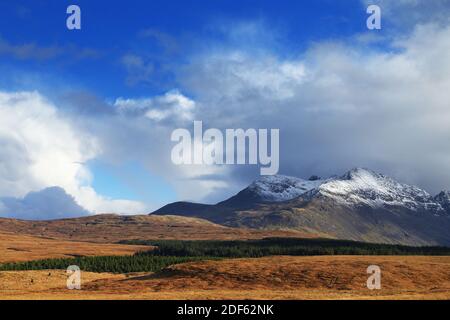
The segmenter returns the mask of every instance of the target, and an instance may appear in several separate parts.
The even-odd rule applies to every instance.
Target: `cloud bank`
[[[411,34],[395,36],[386,50],[372,49],[363,44],[343,42],[324,42],[315,44],[296,58],[286,59],[269,50],[260,53],[244,48],[199,55],[185,71],[181,80],[187,89],[198,97],[199,112],[213,126],[253,127],[258,128],[273,127],[281,129],[281,168],[284,173],[305,177],[315,173],[325,176],[342,172],[352,167],[361,166],[370,167],[429,189],[433,192],[450,187],[450,151],[446,148],[450,137],[450,110],[448,106],[450,79],[450,26],[442,27],[436,24],[418,25]]]
[[[86,216],[90,213],[75,202],[74,198],[67,194],[62,188],[56,187],[51,187],[38,192],[32,192],[26,195],[23,199],[17,198],[0,198],[0,216],[10,218],[29,220],[48,220]]]
[[[97,138],[76,125],[53,105],[40,94],[36,92],[18,92],[14,93],[0,92],[0,139],[2,147],[0,154],[0,196],[20,198],[25,196],[31,191],[39,191],[48,187],[57,186],[62,188],[77,200],[79,204],[92,213],[117,212],[128,213],[146,209],[143,204],[125,200],[108,199],[97,194],[91,186],[92,176],[86,165],[87,161],[99,157],[102,151]],[[47,214],[44,209],[41,214]]]
[[[353,167],[368,167],[435,192],[450,188],[450,152],[446,148],[450,135],[449,123],[450,117],[449,101],[450,71],[450,25],[418,24],[411,33],[392,35],[385,48],[371,47],[366,42],[355,39],[317,42],[302,52],[287,56],[271,49],[278,45],[257,47],[234,42],[239,33],[256,27],[233,30],[230,42],[207,48],[189,57],[189,62],[175,70],[180,89],[158,97],[116,99],[115,104],[114,128],[122,127],[120,139],[106,127],[102,135],[103,145],[109,146],[105,153],[117,156],[121,154],[140,159],[149,171],[160,175],[176,189],[180,200],[204,201],[215,202],[236,192],[257,176],[258,168],[247,166],[173,166],[169,158],[171,146],[169,139],[171,131],[179,127],[192,128],[192,120],[202,120],[205,128],[279,128],[281,136],[281,173],[307,178],[312,174],[327,176],[341,173]],[[269,42],[276,38],[267,30]]]

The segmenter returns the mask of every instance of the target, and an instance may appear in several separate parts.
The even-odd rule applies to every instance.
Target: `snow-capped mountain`
[[[253,192],[259,196],[261,201],[268,202],[278,202],[287,201],[298,197],[307,192],[317,188],[324,183],[324,180],[316,179],[318,180],[306,180],[294,177],[279,175],[273,176],[265,176],[253,182],[248,188],[249,191]]]
[[[341,176],[325,179],[315,178],[308,180],[280,175],[261,177],[234,196],[215,205],[210,205],[181,202],[170,204],[154,212],[153,214],[164,215],[169,214],[204,218],[227,226],[272,229],[291,229],[322,236],[363,241],[421,245],[438,244],[450,245],[450,192],[444,191],[434,197],[424,190],[417,187],[402,183],[384,175],[368,169],[357,168],[349,171]]]
[[[440,202],[439,202],[426,191],[414,186],[400,183],[391,178],[367,169],[358,168],[350,171],[339,178],[330,180],[322,184],[317,188],[317,192],[323,196],[329,197],[341,204],[350,205],[366,205],[374,208],[385,207],[404,207],[413,211],[422,210],[429,211],[435,213],[442,213],[445,211]]]
[[[253,203],[273,203],[289,201],[302,196],[307,197],[327,197],[341,205],[354,206],[368,206],[373,208],[388,207],[402,207],[416,211],[427,211],[437,214],[445,214],[450,207],[450,192],[443,192],[439,195],[434,197],[424,190],[417,187],[401,183],[387,176],[368,169],[356,168],[339,177],[324,179],[317,178],[308,180],[283,175],[265,176],[256,180],[237,195],[223,202],[222,204],[237,204],[245,202],[251,199]]]

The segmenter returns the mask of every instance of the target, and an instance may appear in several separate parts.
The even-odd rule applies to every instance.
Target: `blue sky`
[[[437,189],[445,187],[447,176],[435,180],[436,171],[416,175],[425,159],[409,162],[407,171],[402,165],[415,153],[411,138],[398,139],[395,145],[386,145],[383,131],[395,136],[391,124],[379,132],[374,122],[401,116],[402,106],[408,102],[406,96],[392,98],[397,104],[388,111],[381,111],[384,100],[373,102],[373,109],[347,114],[356,105],[365,107],[364,98],[372,91],[382,97],[390,97],[395,93],[381,83],[387,83],[397,75],[411,78],[411,86],[419,86],[415,74],[404,71],[404,64],[425,55],[417,55],[417,44],[429,37],[444,42],[450,5],[447,0],[415,1],[318,0],[312,1],[199,0],[183,1],[100,1],[84,0],[70,1],[0,1],[0,92],[4,92],[5,110],[17,101],[10,96],[19,92],[30,93],[19,98],[30,104],[43,100],[36,108],[53,109],[56,115],[49,120],[57,129],[62,125],[69,127],[67,135],[77,150],[51,149],[57,142],[42,143],[42,150],[58,154],[66,152],[65,156],[79,166],[66,178],[43,178],[33,172],[28,178],[17,178],[18,183],[0,196],[24,197],[27,193],[55,185],[63,188],[85,207],[103,210],[126,207],[127,203],[107,201],[123,200],[143,204],[129,210],[149,210],[174,200],[218,201],[238,190],[256,177],[254,168],[191,168],[186,170],[170,167],[170,131],[182,125],[190,127],[191,123],[181,123],[176,104],[193,104],[193,117],[219,127],[230,117],[228,122],[239,127],[276,127],[286,131],[281,173],[306,177],[312,174],[330,175],[355,166],[366,166],[399,176],[410,182]],[[383,11],[383,30],[369,32],[366,27],[366,6],[371,3],[378,3]],[[79,4],[82,14],[82,30],[69,31],[66,27],[66,7],[71,4]],[[171,117],[155,123],[134,114],[151,108],[168,109]],[[304,69],[308,77],[296,83],[285,70]],[[121,101],[129,101],[136,109],[123,111]],[[325,137],[321,136],[323,122],[333,131]],[[34,163],[36,155],[24,154],[20,159],[33,158],[26,163]],[[425,128],[420,137],[431,137],[434,133]],[[291,112],[279,112],[279,108],[289,108],[296,117],[287,117]],[[372,150],[367,149],[364,139],[374,141]],[[427,161],[436,164],[444,158],[437,157]],[[427,65],[426,69],[417,71],[425,74],[434,68]],[[410,123],[405,123],[399,132],[409,129]],[[272,110],[276,115],[266,114],[260,110]],[[407,151],[397,153],[399,144]],[[354,149],[360,150],[353,156],[348,156]],[[252,99],[242,93],[253,93]],[[3,159],[13,159],[5,154]]]
[[[170,70],[185,62],[186,55],[201,49],[207,42],[238,41],[227,38],[222,29],[246,21],[261,21],[269,28],[280,33],[280,54],[289,55],[315,41],[345,37],[364,30],[366,14],[361,3],[357,0],[339,1],[324,0],[320,1],[207,1],[143,1],[131,0],[125,4],[117,1],[76,1],[82,10],[82,31],[70,31],[65,28],[66,10],[71,1],[27,1],[1,2],[0,7],[1,16],[0,27],[1,39],[13,45],[32,44],[49,50],[51,58],[20,59],[2,56],[2,68],[13,67],[23,72],[46,78],[43,90],[52,90],[44,87],[58,85],[62,90],[81,89],[92,91],[103,97],[134,96],[162,93],[178,85]],[[126,71],[121,63],[122,57],[128,53],[146,55],[156,67],[151,81],[134,85],[125,85]],[[170,39],[176,48],[171,52],[157,36],[142,36],[147,29]],[[2,82],[13,88],[26,87],[21,83],[12,83],[5,71]],[[91,51],[84,58],[79,56],[86,50]],[[57,53],[60,49],[68,52]]]

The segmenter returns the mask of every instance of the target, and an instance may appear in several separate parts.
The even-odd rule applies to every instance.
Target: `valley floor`
[[[135,274],[121,275],[82,272],[82,290],[66,290],[67,274],[63,271],[10,271],[0,272],[0,299],[7,299],[450,299],[450,257],[410,256],[333,256],[295,257],[280,256],[255,259],[232,259],[217,261],[193,262],[171,266],[159,274]],[[369,265],[378,265],[381,269],[381,290],[368,290],[366,284],[368,276],[366,270]]]

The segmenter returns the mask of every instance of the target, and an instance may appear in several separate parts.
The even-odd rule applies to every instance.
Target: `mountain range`
[[[355,168],[342,175],[324,179],[313,175],[309,180],[279,175],[262,177],[234,196],[214,205],[185,202],[178,202],[167,205],[152,213],[152,215],[175,215],[201,218],[230,227],[243,227],[259,229],[296,230],[334,238],[363,241],[415,245],[450,245],[450,191],[443,191],[434,197],[421,188],[399,182],[387,176],[368,169]]]

